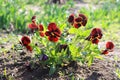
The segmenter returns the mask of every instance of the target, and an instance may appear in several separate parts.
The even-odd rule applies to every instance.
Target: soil
[[[57,80],[72,80],[72,78],[75,78],[75,80],[120,80],[116,75],[116,69],[119,68],[120,70],[120,58],[119,60],[120,54],[120,48],[115,47],[114,51],[107,55],[102,55],[104,59],[103,60],[97,59],[94,60],[93,64],[89,67],[86,65],[79,65],[79,63],[73,62],[66,67],[62,67],[59,72],[60,73],[55,73],[54,75],[50,76],[48,74],[49,69],[45,67],[43,67],[36,62],[34,64],[34,58],[30,57],[32,56],[35,55],[29,52],[25,49],[21,48],[19,43],[18,36],[15,36],[12,34],[14,36],[13,39],[7,37],[11,35],[11,33],[7,33],[3,31],[1,32],[0,30],[0,80],[8,80],[6,77],[12,78],[12,80]],[[80,6],[78,4],[74,5],[77,6],[74,8],[79,8],[82,4],[84,6],[89,4],[85,3],[82,3],[82,1]],[[102,47],[104,42],[102,43],[100,43],[100,44]],[[32,61],[33,59],[33,63],[28,63]],[[114,44],[117,45],[119,44]],[[13,46],[14,44],[14,48]],[[116,59],[117,57],[117,61]],[[10,39],[12,40],[9,40]],[[4,76],[5,75],[7,76]]]

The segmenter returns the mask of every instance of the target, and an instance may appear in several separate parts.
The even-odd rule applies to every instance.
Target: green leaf
[[[72,34],[75,34],[78,30],[75,28],[70,28],[68,32]]]
[[[117,67],[116,72],[116,74],[120,80],[120,71]]]
[[[51,65],[50,68],[49,75],[50,75],[54,74],[56,70],[56,66],[55,65]]]
[[[92,66],[91,65],[93,61],[93,56],[89,56],[88,62],[88,66]]]

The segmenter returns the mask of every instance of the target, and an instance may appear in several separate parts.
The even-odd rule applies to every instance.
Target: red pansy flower
[[[36,16],[33,16],[31,19],[32,23],[31,23],[27,26],[33,31],[38,29],[38,24],[37,26],[35,19],[36,21]]]
[[[55,23],[50,23],[48,26],[48,31],[45,32],[45,35],[48,36],[48,39],[53,42],[57,42],[59,38],[61,35],[61,31],[60,30]]]
[[[110,42],[110,41],[106,43],[106,49],[101,53],[104,54],[108,54],[108,53],[113,51],[114,46],[113,42]]]
[[[32,47],[30,46],[30,42],[31,42],[29,37],[27,36],[23,36],[21,39],[21,44],[27,48],[27,50],[32,51]]]
[[[68,22],[72,24],[75,28],[78,28],[82,26],[86,26],[87,21],[87,17],[83,14],[79,14],[79,15],[76,19],[73,14],[71,14],[68,19]]]
[[[30,44],[30,42],[31,42],[29,37],[28,36],[24,36],[21,38],[21,42],[23,46],[26,46]]]
[[[90,35],[85,39],[91,41],[92,41],[93,44],[98,44],[100,38],[101,39],[103,35],[102,32],[103,31],[99,28],[95,28],[91,31]]]
[[[111,50],[115,47],[114,46],[113,42],[107,42],[106,45],[106,49]]]
[[[103,31],[99,28],[94,28],[91,32],[90,36],[93,37],[98,37],[96,38],[101,39],[103,35],[102,32]]]
[[[68,22],[72,24],[74,23],[74,15],[72,13],[68,18]]]
[[[82,18],[80,17],[76,18],[75,18],[73,26],[76,28],[78,28],[82,26]]]
[[[33,16],[32,19],[31,17],[32,23],[27,26],[31,29],[32,33],[34,30],[38,30],[41,37],[44,37],[44,31],[43,33],[44,29],[42,24],[37,25],[39,24],[36,24],[35,20],[36,18],[36,16]]]
[[[42,24],[40,24],[38,25],[35,20],[36,18],[36,16],[34,16],[30,19],[32,20],[32,24],[31,22],[28,26],[32,31],[36,30],[43,31],[44,29]]]

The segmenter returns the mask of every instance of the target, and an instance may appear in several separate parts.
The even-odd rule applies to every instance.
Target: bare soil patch
[[[0,75],[1,79],[0,80],[7,80],[4,75],[6,69],[6,74],[7,76],[11,76],[15,79],[13,80],[46,80],[44,79],[51,80],[55,79],[62,80],[71,80],[71,79],[73,75],[75,79],[95,80],[119,80],[116,75],[115,72],[116,68],[120,68],[120,58],[119,60],[120,54],[119,56],[120,49],[116,48],[115,48],[114,52],[111,53],[107,55],[103,55],[104,59],[104,60],[95,59],[93,64],[89,67],[85,65],[79,65],[79,63],[74,62],[70,62],[72,63],[68,65],[70,66],[62,67],[61,68],[59,72],[63,72],[61,74],[57,72],[54,75],[50,76],[48,75],[49,69],[45,67],[43,67],[37,63],[37,60],[35,63],[33,57],[32,58],[33,53],[31,53],[27,52],[24,48],[23,50],[16,47],[20,45],[19,42],[19,41],[10,41],[8,40],[7,42],[5,41],[1,43],[0,44],[0,50],[1,48],[0,55]],[[1,40],[5,38],[8,38],[9,40],[9,37],[5,37],[9,35],[10,34],[5,33],[1,33],[0,36]],[[33,61],[33,63],[31,63],[29,64],[33,66],[26,66],[26,62],[31,62],[29,61]],[[15,45],[17,46],[13,49],[12,45],[16,44]],[[115,60],[115,56],[119,57],[118,58],[118,60]],[[17,40],[17,37],[13,37],[16,39],[14,40]],[[5,48],[5,52],[4,50]]]

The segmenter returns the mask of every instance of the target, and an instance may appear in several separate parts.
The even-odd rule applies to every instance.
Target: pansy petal
[[[44,29],[42,24],[39,24],[38,29],[39,27],[39,31],[44,31]]]
[[[57,33],[59,32],[54,32],[55,36],[60,37],[61,34]]]
[[[81,17],[77,17],[76,19],[75,17],[75,22],[82,22],[82,18]]]
[[[71,14],[68,19],[69,24],[70,23],[73,23],[74,21],[74,16],[75,15]]]
[[[102,38],[103,34],[99,34],[98,37],[100,40]]]
[[[79,14],[79,17],[83,18],[82,19],[82,25],[85,26],[87,22],[87,17],[83,14]]]
[[[27,36],[23,36],[21,39],[22,44],[25,46],[29,44],[31,43],[29,42],[31,42],[29,37]]]
[[[93,39],[92,42],[94,44],[98,44],[99,40],[97,39]]]
[[[114,47],[114,46],[113,42],[107,42],[106,45],[106,49],[108,49],[112,50]]]
[[[86,19],[87,21],[87,17],[83,14],[79,14],[79,17],[83,18],[81,19]]]
[[[50,31],[46,31],[45,34],[47,36],[51,36],[51,32]]]
[[[32,21],[36,19],[36,16],[32,16],[31,21],[32,19]]]
[[[82,21],[82,25],[85,26],[86,26],[87,20],[86,19]]]
[[[32,47],[29,45],[26,46],[27,50],[31,52],[32,51]]]
[[[81,26],[81,24],[76,24],[76,23],[72,25],[76,28],[82,27]]]
[[[41,30],[39,33],[41,37],[44,37],[45,35]]]
[[[48,39],[53,42],[57,42],[58,41],[58,37],[51,36],[51,38],[49,35]]]
[[[32,23],[27,26],[31,29],[38,29],[38,26],[36,24]]]
[[[54,23],[50,23],[48,26],[48,30],[51,31],[57,30],[56,29],[56,24]]]
[[[61,32],[59,28],[57,26],[56,29],[54,32],[58,32],[56,33],[61,34]]]
[[[48,59],[48,56],[44,54],[42,56],[42,60],[45,61]]]

